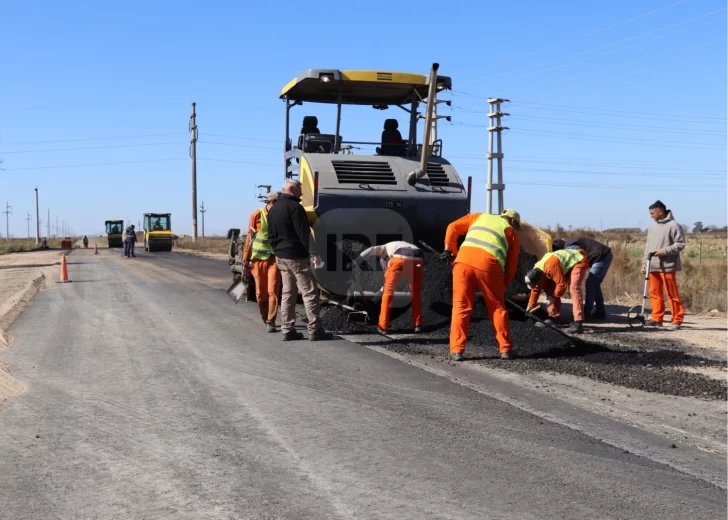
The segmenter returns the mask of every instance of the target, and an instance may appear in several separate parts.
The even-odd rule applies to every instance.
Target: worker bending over
[[[268,215],[270,210],[279,198],[279,193],[274,191],[267,193],[265,200],[266,204],[264,208],[254,210],[250,217],[244,250],[243,259],[250,259],[246,268],[250,269],[255,282],[256,298],[263,321],[266,325],[266,330],[270,333],[275,332],[275,323],[279,307],[278,298],[281,276],[277,266],[271,243],[268,234]]]
[[[516,232],[520,230],[520,214],[512,209],[505,209],[501,215],[494,215],[483,213],[475,213],[462,217],[448,226],[445,239],[445,249],[441,258],[448,259],[456,254],[453,264],[453,304],[450,340],[450,354],[453,361],[462,361],[477,287],[482,291],[489,316],[499,345],[500,357],[504,359],[511,359],[513,346],[511,341],[508,314],[505,303],[505,289],[515,275],[518,263],[520,241]],[[466,235],[459,252],[457,245],[458,238]]]
[[[573,333],[582,333],[584,317],[584,292],[582,287],[589,272],[589,265],[587,256],[583,249],[566,249],[545,254],[526,275],[525,280],[528,287],[531,291],[528,306],[530,310],[536,307],[541,291],[547,294],[549,317],[555,317],[560,316],[561,298],[569,287],[572,302],[574,321],[567,331]]]
[[[581,249],[585,251],[590,267],[586,282],[585,315],[585,320],[606,320],[606,310],[601,285],[606,276],[613,259],[611,248],[589,237],[579,237],[568,239],[554,239],[552,243],[552,250],[556,251],[564,249]],[[592,309],[596,303],[596,310]]]
[[[383,245],[370,247],[361,253],[355,260],[356,264],[361,268],[368,257],[378,257],[385,272],[384,277],[384,283],[380,314],[378,324],[378,333],[387,334],[390,320],[391,307],[395,290],[403,274],[408,279],[411,296],[412,321],[414,326],[414,332],[419,333],[423,324],[422,315],[422,302],[421,289],[424,273],[423,253],[417,246],[401,241],[394,241]]]

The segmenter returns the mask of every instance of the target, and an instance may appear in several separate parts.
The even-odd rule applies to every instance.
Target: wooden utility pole
[[[487,196],[486,207],[486,212],[493,215],[492,206],[492,194],[493,190],[498,191],[498,215],[504,210],[504,189],[502,163],[503,157],[501,133],[509,128],[501,125],[501,117],[510,115],[501,111],[501,104],[509,101],[508,99],[496,98],[487,100],[490,105],[488,133],[489,131],[489,143],[488,152],[486,156],[488,160],[488,169],[486,189]],[[497,169],[498,179],[497,184],[493,184],[493,159],[497,159]],[[494,151],[494,135],[496,143],[496,151]]]
[[[26,219],[25,217],[27,224],[28,239],[30,239],[30,223],[32,219],[31,215],[28,211]]]
[[[196,159],[197,125],[196,127],[196,103],[192,103],[191,115],[189,125],[189,130],[191,134],[190,154],[192,161],[192,237],[194,243],[197,238],[197,192]]]
[[[5,214],[6,218],[6,240],[10,240],[9,229],[9,215],[12,214],[12,206],[11,208],[6,200],[6,209],[3,213]]]
[[[36,222],[36,245],[40,245],[40,221],[39,214],[38,193],[38,189],[36,186],[35,191],[35,210],[36,216],[35,214]]]
[[[204,242],[205,236],[205,215],[204,215],[206,211],[204,207],[204,201],[202,201],[200,208],[201,218],[201,222],[202,230],[201,228],[202,234],[202,239]]]

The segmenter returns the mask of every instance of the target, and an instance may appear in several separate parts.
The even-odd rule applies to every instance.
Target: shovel
[[[573,341],[573,338],[554,325],[546,322],[542,320],[536,316],[530,311],[522,307],[510,300],[511,299],[506,298],[505,300],[507,304],[518,310],[522,312],[529,318],[556,332],[571,341]]]
[[[228,288],[227,293],[233,300],[237,304],[241,299],[247,295],[249,282],[248,279],[248,273],[246,272],[245,274],[237,278],[237,280]]]

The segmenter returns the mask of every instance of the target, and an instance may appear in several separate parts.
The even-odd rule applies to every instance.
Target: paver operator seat
[[[403,140],[400,132],[398,129],[398,121],[395,119],[386,119],[384,123],[384,129],[382,133],[382,142],[381,147],[377,148],[378,155],[397,156],[404,156],[406,153],[406,141]]]

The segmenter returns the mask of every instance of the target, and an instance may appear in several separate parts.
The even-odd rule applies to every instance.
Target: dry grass
[[[175,249],[209,253],[218,254],[228,254],[230,240],[223,236],[209,236],[204,239],[198,237],[197,241],[193,242],[191,237],[184,236],[178,239],[175,245]]]
[[[725,234],[698,234],[688,233],[686,237],[686,248],[682,255],[683,270],[678,275],[678,286],[682,300],[688,310],[692,312],[703,312],[715,309],[725,312],[728,306],[726,289],[728,285],[728,242]],[[612,250],[614,258],[608,274],[602,286],[605,297],[609,302],[618,304],[635,305],[641,302],[644,280],[641,270],[646,234],[604,234],[590,230],[575,230],[558,234],[551,231],[552,236],[562,238],[588,236],[608,245]]]
[[[0,254],[6,254],[31,251],[37,247],[34,239],[16,239],[12,238],[9,240],[0,240]],[[61,239],[50,238],[47,242],[49,247],[53,249],[61,248]]]

